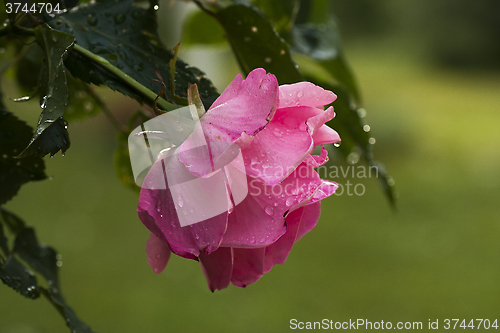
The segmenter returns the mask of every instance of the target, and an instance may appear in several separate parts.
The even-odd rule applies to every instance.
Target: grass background
[[[482,318],[497,319],[500,315],[500,247],[499,243],[500,139],[500,74],[495,71],[456,71],[430,66],[416,54],[394,44],[372,42],[347,44],[347,56],[358,78],[367,112],[366,120],[376,140],[375,157],[384,163],[395,180],[399,194],[398,213],[392,213],[375,179],[354,179],[367,187],[364,196],[335,195],[323,201],[321,218],[316,228],[295,245],[285,265],[275,267],[257,283],[244,289],[232,287],[211,294],[197,262],[173,256],[164,272],[158,276],[148,267],[144,249],[149,234],[136,215],[137,195],[120,184],[114,172],[113,159],[116,133],[102,115],[69,126],[72,145],[65,157],[46,158],[47,172],[53,179],[26,185],[6,207],[15,212],[36,228],[39,240],[55,247],[62,255],[61,281],[63,294],[78,315],[98,332],[288,332],[290,318],[302,321],[365,319],[372,321],[422,321],[426,327],[428,320],[451,318],[467,319]],[[0,333],[68,332],[62,319],[45,299],[33,301],[24,299],[8,288],[0,287]],[[130,111],[130,100],[110,95],[109,104],[118,115]],[[37,110],[6,103],[33,126],[37,118]],[[221,89],[235,72],[229,72],[215,81]],[[210,73],[218,69],[202,64],[201,68]],[[212,58],[225,57],[225,53],[213,53]]]

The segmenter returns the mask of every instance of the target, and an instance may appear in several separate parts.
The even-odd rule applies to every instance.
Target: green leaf
[[[313,22],[308,22],[296,24],[292,27],[290,36],[288,38],[289,42],[293,45],[293,51],[310,56],[319,65],[330,74],[333,79],[331,83],[344,85],[357,100],[360,100],[360,96],[354,76],[348,66],[342,51],[340,35],[335,19],[325,11],[324,17],[314,19],[323,21],[319,23]],[[310,6],[317,7],[324,5],[324,1],[316,1],[309,2]],[[317,12],[317,8],[312,8],[310,16],[314,16],[313,13]]]
[[[253,0],[252,2],[266,15],[274,26],[277,31],[280,35],[288,33],[292,27],[294,23],[296,15],[299,11],[300,4],[300,0]]]
[[[40,292],[35,275],[19,261],[15,257],[11,255],[7,260],[0,268],[0,278],[2,282],[16,291],[27,298],[34,299],[39,297]]]
[[[285,84],[298,82],[304,80],[296,65],[291,58],[288,46],[283,39],[279,36],[270,22],[256,9],[250,6],[242,5],[233,5],[221,10],[216,14],[225,31],[230,44],[243,72],[247,74],[254,69],[261,67],[265,69],[276,76],[280,84]]]
[[[352,153],[359,153],[370,166],[376,166],[378,171],[378,178],[386,196],[393,207],[395,209],[396,193],[392,184],[392,179],[387,173],[384,166],[373,159],[372,145],[370,142],[371,137],[365,128],[360,116],[364,112],[357,105],[354,98],[346,88],[342,86],[337,86],[322,82],[314,82],[314,79],[308,77],[308,80],[327,89],[332,91],[337,95],[337,99],[332,104],[335,110],[335,117],[327,125],[336,130],[339,134],[342,141],[339,149],[347,160],[349,160],[348,156]]]
[[[18,255],[36,271],[42,275],[47,281],[50,287],[58,288],[57,264],[56,251],[52,248],[48,246],[39,244],[33,228],[29,227],[24,227],[18,231],[14,244],[13,252],[14,252]]]
[[[74,312],[66,303],[61,293],[60,289],[58,276],[57,255],[56,251],[51,247],[39,244],[33,228],[27,227],[23,227],[17,234],[14,244],[13,252],[18,255],[36,271],[44,277],[48,284],[48,289],[40,289],[44,294],[60,312],[66,320],[66,323],[72,332],[83,333],[89,333],[93,332],[91,328],[79,319]]]
[[[0,170],[3,170],[0,174],[0,205],[6,202],[16,195],[21,186],[27,182],[37,180],[41,180],[47,177],[44,171],[45,167],[43,159],[38,156],[32,156],[21,159],[13,158],[21,152],[29,141],[33,134],[32,129],[25,123],[6,110],[0,99]]]
[[[51,29],[47,24],[41,24],[34,29],[35,33],[36,41],[42,49],[44,53],[44,60],[39,81],[40,97],[40,104],[43,111],[40,116],[35,133],[27,147],[19,156],[24,157],[41,153],[43,156],[49,153],[53,155],[60,150],[64,153],[69,147],[69,140],[63,140],[57,139],[68,135],[66,129],[61,125],[62,119],[69,96],[68,91],[65,70],[63,64],[63,58],[74,42],[74,37],[65,33]],[[57,141],[59,145],[49,144],[53,141]],[[50,127],[51,131],[47,131]],[[42,139],[42,134],[45,134]],[[55,138],[48,137],[49,135]]]
[[[9,253],[8,245],[7,243],[7,239],[4,233],[3,228],[2,219],[0,215],[0,249],[5,253],[3,254],[8,255]],[[2,258],[0,254],[0,256],[0,261]]]
[[[219,45],[224,44],[228,41],[224,37],[224,31],[214,18],[201,11],[197,11],[185,21],[183,32],[182,45],[204,44],[205,45]]]
[[[151,6],[147,9],[143,8],[144,3],[136,3],[132,0],[118,1],[105,0],[81,5],[62,15],[58,18],[50,22],[51,26],[75,36],[78,45],[104,58],[117,68],[153,92],[159,92],[162,88],[160,84],[152,80],[157,78],[155,67],[159,70],[161,77],[169,78],[169,60],[173,57],[172,53],[163,46],[157,34],[156,12]],[[88,83],[105,84],[111,88],[138,100],[142,104],[143,98],[116,77],[102,70],[98,65],[72,51],[65,64],[74,76]],[[189,83],[196,83],[200,89],[201,96],[205,105],[210,106],[218,95],[211,82],[205,78],[205,74],[196,68],[189,66],[179,59],[176,64],[176,72],[175,91],[177,96],[186,97]],[[164,82],[167,86],[167,97],[172,100],[168,82]]]
[[[69,121],[76,120],[81,120],[94,115],[98,114],[101,109],[100,105],[102,102],[92,90],[90,86],[81,80],[74,78],[71,74],[67,73],[68,87],[70,97],[64,116],[65,119]]]

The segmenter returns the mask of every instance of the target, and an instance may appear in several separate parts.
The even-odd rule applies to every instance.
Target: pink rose
[[[340,141],[338,134],[324,124],[335,116],[332,106],[324,110],[323,106],[334,102],[336,95],[308,82],[279,86],[276,77],[262,69],[254,69],[244,81],[240,74],[236,77],[200,120],[208,148],[208,154],[196,154],[194,139],[190,136],[178,149],[178,154],[171,159],[167,167],[160,157],[148,173],[145,182],[154,177],[164,177],[164,173],[170,173],[170,183],[173,175],[189,174],[195,177],[209,177],[230,146],[236,146],[241,152],[244,163],[248,193],[241,202],[232,204],[231,188],[227,186],[227,197],[208,197],[192,190],[183,193],[177,205],[188,205],[192,211],[204,203],[219,199],[228,201],[228,210],[216,216],[211,216],[201,222],[184,226],[180,225],[171,189],[141,189],[138,211],[141,220],[151,232],[146,248],[149,265],[158,274],[164,269],[172,252],[182,257],[198,260],[212,291],[225,288],[231,283],[239,287],[244,287],[257,281],[275,265],[284,263],[294,243],[315,227],[320,215],[320,200],[332,195],[338,186],[333,182],[322,180],[314,168],[327,162],[327,152],[321,145]],[[321,155],[312,155],[315,146],[321,146]]]

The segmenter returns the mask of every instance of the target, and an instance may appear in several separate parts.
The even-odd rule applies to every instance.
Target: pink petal
[[[315,193],[311,199],[311,202],[314,202],[319,201],[326,198],[330,196],[337,190],[339,186],[336,182],[321,179],[321,185]]]
[[[231,280],[232,284],[238,287],[244,287],[257,281],[264,275],[264,262],[265,248],[249,249],[233,248],[233,268]]]
[[[301,163],[307,158],[312,151],[315,144],[313,140],[316,131],[320,130],[325,122],[333,118],[334,114],[333,108],[329,108],[325,111],[312,107],[293,107],[289,108],[278,109],[272,121],[260,132],[255,137],[247,147],[242,151],[247,167],[247,174],[264,182],[270,185],[274,185],[280,182],[285,178]],[[327,142],[330,140],[337,141],[338,135],[332,137],[330,132],[326,132],[328,135],[322,138]]]
[[[221,290],[225,288],[229,285],[231,277],[233,265],[233,260],[232,249],[227,247],[222,247],[208,255],[201,253],[199,258],[202,270],[207,280],[209,288],[212,292],[216,290]]]
[[[279,88],[279,108],[282,108],[296,106],[307,106],[316,107],[330,104],[336,99],[336,95],[332,92],[324,89],[309,82],[301,82],[289,85],[281,85]]]
[[[274,265],[279,264],[284,264],[293,245],[297,240],[299,230],[302,232],[306,230],[309,231],[315,226],[320,214],[320,203],[316,202],[299,208],[290,213],[286,218],[287,226],[287,231],[283,236],[274,243],[265,248],[265,262],[264,271],[265,273],[269,272]]]
[[[339,134],[334,130],[328,126],[323,124],[320,128],[315,131],[312,137],[314,141],[314,146],[321,145],[339,142],[341,141]]]
[[[278,103],[278,83],[274,75],[266,73],[265,69],[255,69],[247,76],[246,80],[241,81],[241,77],[237,76],[230,85],[228,93],[224,92],[208,111],[200,120],[211,157],[214,161],[228,148],[228,144],[232,143],[239,139],[244,132],[250,136],[254,135],[264,128],[272,117]],[[206,174],[206,164],[202,163],[201,169],[196,154],[187,154],[183,147],[179,158],[188,168],[192,172],[198,175]],[[185,142],[182,146],[190,144]]]
[[[284,217],[289,211],[307,203],[319,189],[322,183],[316,171],[306,163],[302,163],[296,170],[280,183],[273,186],[268,185],[259,180],[248,177],[249,190],[248,195],[241,203],[236,206],[229,216],[227,229],[222,241],[221,246],[241,248],[256,248],[272,244],[285,233],[286,229],[284,221]]]
[[[200,250],[209,253],[214,251],[218,248],[227,225],[227,212],[208,218],[202,222],[181,227],[173,198],[169,186],[173,186],[175,182],[180,183],[180,192],[183,196],[182,200],[186,209],[191,206],[196,207],[207,203],[207,193],[211,193],[211,189],[200,188],[196,191],[188,191],[182,192],[183,182],[187,183],[197,180],[175,156],[167,160],[161,157],[154,163],[144,182],[148,188],[142,188],[140,194],[138,212],[143,223],[158,236],[163,235],[168,243],[171,251],[180,256],[196,260],[200,254]],[[150,189],[158,187],[153,185],[161,181],[168,186],[164,189]],[[179,197],[175,200],[179,204]]]
[[[325,150],[323,146],[321,146],[321,151],[320,155],[309,155],[305,160],[306,163],[313,168],[319,167],[320,166],[324,164],[328,161],[328,153],[326,149]]]
[[[147,242],[146,246],[147,260],[149,265],[154,271],[157,275],[163,271],[167,264],[171,254],[171,252],[168,246],[165,241],[157,237],[154,233],[150,233],[150,236]]]

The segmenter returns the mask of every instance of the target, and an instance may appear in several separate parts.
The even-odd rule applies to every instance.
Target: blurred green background
[[[61,283],[65,298],[81,318],[99,332],[288,332],[290,318],[305,321],[364,319],[371,321],[422,321],[427,328],[428,320],[451,318],[467,319],[500,317],[500,171],[500,112],[500,29],[497,17],[500,10],[498,1],[360,1],[336,1],[333,6],[339,19],[347,57],[358,78],[367,112],[366,121],[377,141],[374,147],[375,157],[386,165],[399,193],[398,213],[392,212],[375,179],[348,179],[355,184],[363,184],[366,190],[363,196],[335,195],[322,202],[323,213],[316,228],[295,245],[285,265],[275,267],[258,282],[243,289],[232,286],[222,291],[210,293],[198,263],[173,256],[164,272],[158,276],[148,267],[144,249],[149,233],[136,216],[138,196],[120,183],[114,172],[113,160],[116,132],[102,114],[69,126],[72,144],[65,157],[46,158],[47,172],[53,179],[25,185],[7,207],[36,228],[40,242],[52,245],[62,254]],[[0,289],[0,333],[68,332],[62,318],[44,298],[31,302],[3,285]],[[221,91],[237,73],[237,67],[227,49],[192,48],[183,50],[184,58],[207,72]],[[99,88],[113,112],[123,120],[139,107],[126,98]],[[7,101],[7,107],[33,126],[40,110],[32,104],[17,104]],[[163,2],[159,14],[169,18],[182,5]],[[10,97],[19,97],[6,77],[2,85]],[[177,22],[166,19],[160,22],[164,33]],[[178,42],[166,39],[168,47]],[[333,179],[344,185],[347,179]]]

